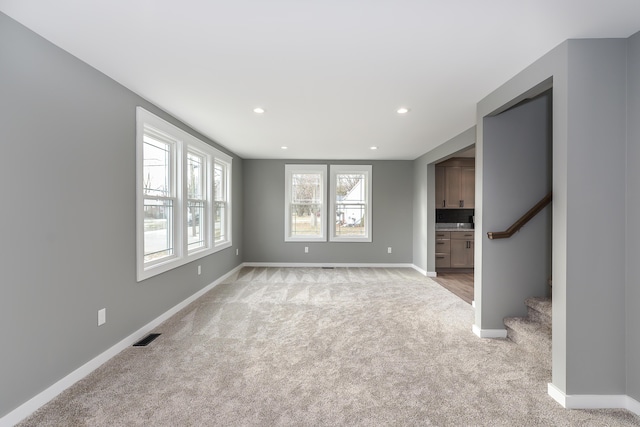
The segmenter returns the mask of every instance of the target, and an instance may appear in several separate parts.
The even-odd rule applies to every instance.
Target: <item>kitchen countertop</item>
[[[474,229],[472,228],[436,228],[436,231],[451,231],[455,232],[460,231],[464,232],[465,231],[474,231]]]

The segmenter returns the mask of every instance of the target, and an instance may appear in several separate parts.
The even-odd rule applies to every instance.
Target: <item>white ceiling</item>
[[[0,0],[0,10],[244,158],[365,159],[414,159],[475,124],[475,103],[567,38],[627,37],[640,29],[640,0],[268,0]],[[402,105],[412,110],[402,117],[395,112]],[[261,117],[252,111],[257,105],[267,109]]]

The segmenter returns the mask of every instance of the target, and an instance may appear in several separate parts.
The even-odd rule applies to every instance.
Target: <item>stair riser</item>
[[[535,334],[525,333],[519,332],[507,326],[507,338],[519,345],[525,345],[536,348],[539,347],[551,348],[551,337],[541,334]]]
[[[551,366],[551,338],[544,336],[533,336],[529,334],[520,334],[507,326],[507,338],[510,339],[524,349],[525,349],[531,354],[539,359],[541,363]]]
[[[503,320],[507,331],[507,338],[509,339],[525,350],[533,357],[537,358],[541,364],[551,369],[552,329],[552,308],[550,298],[531,297],[525,300],[528,315],[526,318],[512,317],[508,317]]]
[[[552,327],[552,318],[546,314],[538,311],[531,307],[528,307],[528,316],[530,320],[536,321],[550,328]]]

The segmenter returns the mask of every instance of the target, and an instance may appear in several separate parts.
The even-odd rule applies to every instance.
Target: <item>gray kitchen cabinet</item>
[[[450,268],[474,268],[474,233],[472,229],[468,231],[455,231],[450,232]]]
[[[437,164],[435,169],[436,175],[435,181],[436,187],[436,208],[460,209],[463,208],[467,209],[475,207],[475,159],[471,158],[454,158]]]
[[[435,248],[436,268],[450,268],[450,248],[451,250],[450,241],[450,232],[446,231],[436,231],[436,242]]]

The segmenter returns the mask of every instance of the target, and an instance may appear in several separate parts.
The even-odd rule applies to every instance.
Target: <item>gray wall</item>
[[[484,118],[484,168],[483,181],[484,185],[482,218],[484,229],[490,231],[503,231],[551,191],[551,93],[547,93],[495,116]],[[483,242],[483,293],[492,297],[483,299],[482,324],[487,330],[504,328],[503,317],[526,316],[525,298],[532,296],[547,296],[547,280],[551,275],[551,208],[547,207],[519,231],[509,239],[488,240],[486,233],[476,237]]]
[[[195,264],[189,264],[142,282],[136,283],[135,222],[135,106],[140,105],[187,131],[185,126],[118,84],[0,13],[0,139],[4,151],[0,159],[0,180],[3,184],[3,207],[0,211],[0,232],[4,248],[0,263],[2,278],[0,302],[0,335],[2,339],[2,362],[0,366],[0,413],[1,417],[238,265],[241,257],[235,257],[235,249],[242,240],[242,160],[234,155],[233,212],[235,246],[197,261],[202,267],[202,276],[197,276]],[[97,328],[97,310],[107,309],[107,324]]]
[[[244,160],[244,193],[246,209],[244,215],[244,260],[248,262],[314,263],[411,263],[412,259],[413,161],[326,161]],[[285,163],[356,164],[372,164],[372,243],[284,242]],[[392,254],[386,253],[389,246],[394,250]],[[304,246],[309,246],[309,253],[304,253]]]
[[[604,394],[617,394],[625,391],[624,313],[625,301],[625,254],[624,250],[625,232],[625,169],[626,135],[626,40],[591,40],[587,41],[574,41],[569,44],[568,110],[569,114],[567,170],[567,257],[566,298],[567,328],[567,392],[573,394],[593,393]]]
[[[567,394],[625,394],[625,375],[638,370],[637,365],[625,368],[625,285],[625,245],[624,211],[626,126],[626,40],[568,40],[546,55],[478,103],[478,135],[476,167],[480,182],[476,182],[476,221],[476,234],[488,231],[482,211],[483,195],[488,183],[483,182],[488,166],[484,151],[483,130],[484,118],[547,88],[553,79],[553,225],[552,249],[553,293],[553,385]],[[501,268],[497,262],[482,262],[483,252],[487,242],[476,242],[476,265],[482,264],[475,272],[476,324],[480,329],[497,327],[492,323],[483,324],[488,308],[483,305],[498,296],[491,293],[485,280],[487,269]]]
[[[430,273],[435,273],[435,163],[466,149],[474,145],[476,138],[476,130],[475,126],[465,131],[418,158],[414,162],[413,186],[414,190],[413,199],[414,203],[413,222],[413,264]]]
[[[640,230],[637,226],[637,218],[640,218],[640,163],[640,100],[640,32],[629,39],[628,46],[628,72],[627,79],[628,109],[627,113],[628,127],[627,170],[627,224],[626,245],[627,249],[626,268],[626,315],[627,373],[627,394],[640,402],[640,368],[640,334],[640,311],[638,307],[640,303],[640,284],[637,265],[640,258]]]

